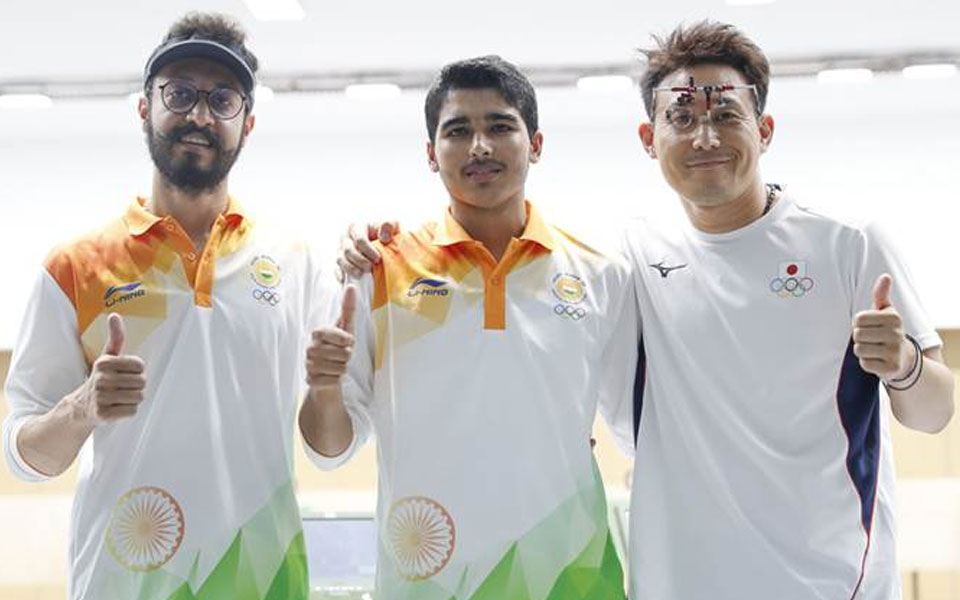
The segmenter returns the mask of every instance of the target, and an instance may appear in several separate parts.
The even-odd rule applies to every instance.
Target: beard
[[[159,172],[174,187],[191,194],[211,191],[219,185],[229,173],[238,157],[243,146],[244,138],[241,138],[235,150],[228,150],[224,148],[222,139],[207,128],[201,128],[192,123],[188,123],[165,132],[156,131],[148,117],[146,131],[147,143],[151,158]],[[209,144],[214,156],[209,166],[201,166],[201,157],[192,152],[176,153],[175,146],[183,137],[190,134],[197,134],[203,136]]]

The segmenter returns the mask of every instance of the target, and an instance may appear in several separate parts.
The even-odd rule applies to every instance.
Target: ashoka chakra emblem
[[[426,579],[434,575],[444,568],[451,558],[455,544],[455,529],[453,520],[445,509],[434,500],[424,497],[406,497],[395,502],[390,510],[387,521],[387,535],[399,574],[405,579],[413,581]]]
[[[158,487],[147,486],[132,489],[120,497],[111,517],[111,521],[106,534],[106,543],[111,554],[126,568],[136,571],[152,571],[164,565],[178,550],[184,536],[184,518],[180,506],[169,493]]]

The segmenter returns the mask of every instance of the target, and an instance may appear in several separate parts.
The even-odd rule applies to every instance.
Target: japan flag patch
[[[769,290],[782,298],[801,298],[813,290],[815,281],[808,275],[806,262],[801,260],[787,260],[779,263],[777,276],[772,279],[769,284]]]
[[[797,278],[802,278],[806,276],[806,261],[792,260],[780,262],[778,276],[779,278],[784,279],[792,277]]]

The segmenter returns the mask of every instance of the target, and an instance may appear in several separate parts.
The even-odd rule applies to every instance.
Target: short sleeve
[[[856,280],[854,313],[873,307],[873,288],[878,278],[885,273],[889,273],[893,280],[891,300],[893,306],[903,318],[905,332],[918,340],[923,350],[943,345],[942,341],[927,317],[913,283],[911,275],[903,261],[893,241],[879,225],[871,224],[863,228],[863,252],[858,275]]]

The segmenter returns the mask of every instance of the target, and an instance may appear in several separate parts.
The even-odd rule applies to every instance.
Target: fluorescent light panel
[[[902,71],[902,75],[908,79],[943,79],[956,76],[958,72],[957,66],[953,64],[927,64],[925,65],[916,65],[905,67]]]
[[[830,84],[835,83],[862,83],[872,80],[873,72],[869,69],[857,68],[859,69],[832,69],[820,71],[817,76],[818,82]]]
[[[614,92],[629,91],[633,89],[633,82],[630,77],[622,75],[609,75],[607,76],[588,76],[582,77],[577,80],[577,87],[580,91],[606,93]]]
[[[373,100],[388,99],[398,97],[401,93],[401,89],[398,85],[389,83],[373,83],[369,84],[356,84],[348,85],[344,90],[347,97],[355,99],[368,100]]]
[[[305,19],[306,14],[303,8],[297,0],[244,0],[248,8],[255,18],[261,21],[299,21]]]
[[[254,92],[255,101],[258,104],[274,101],[275,93],[273,89],[264,85],[257,85]]]
[[[52,99],[48,96],[40,94],[4,94],[0,96],[0,108],[7,109],[39,109],[48,108],[53,105]]]

